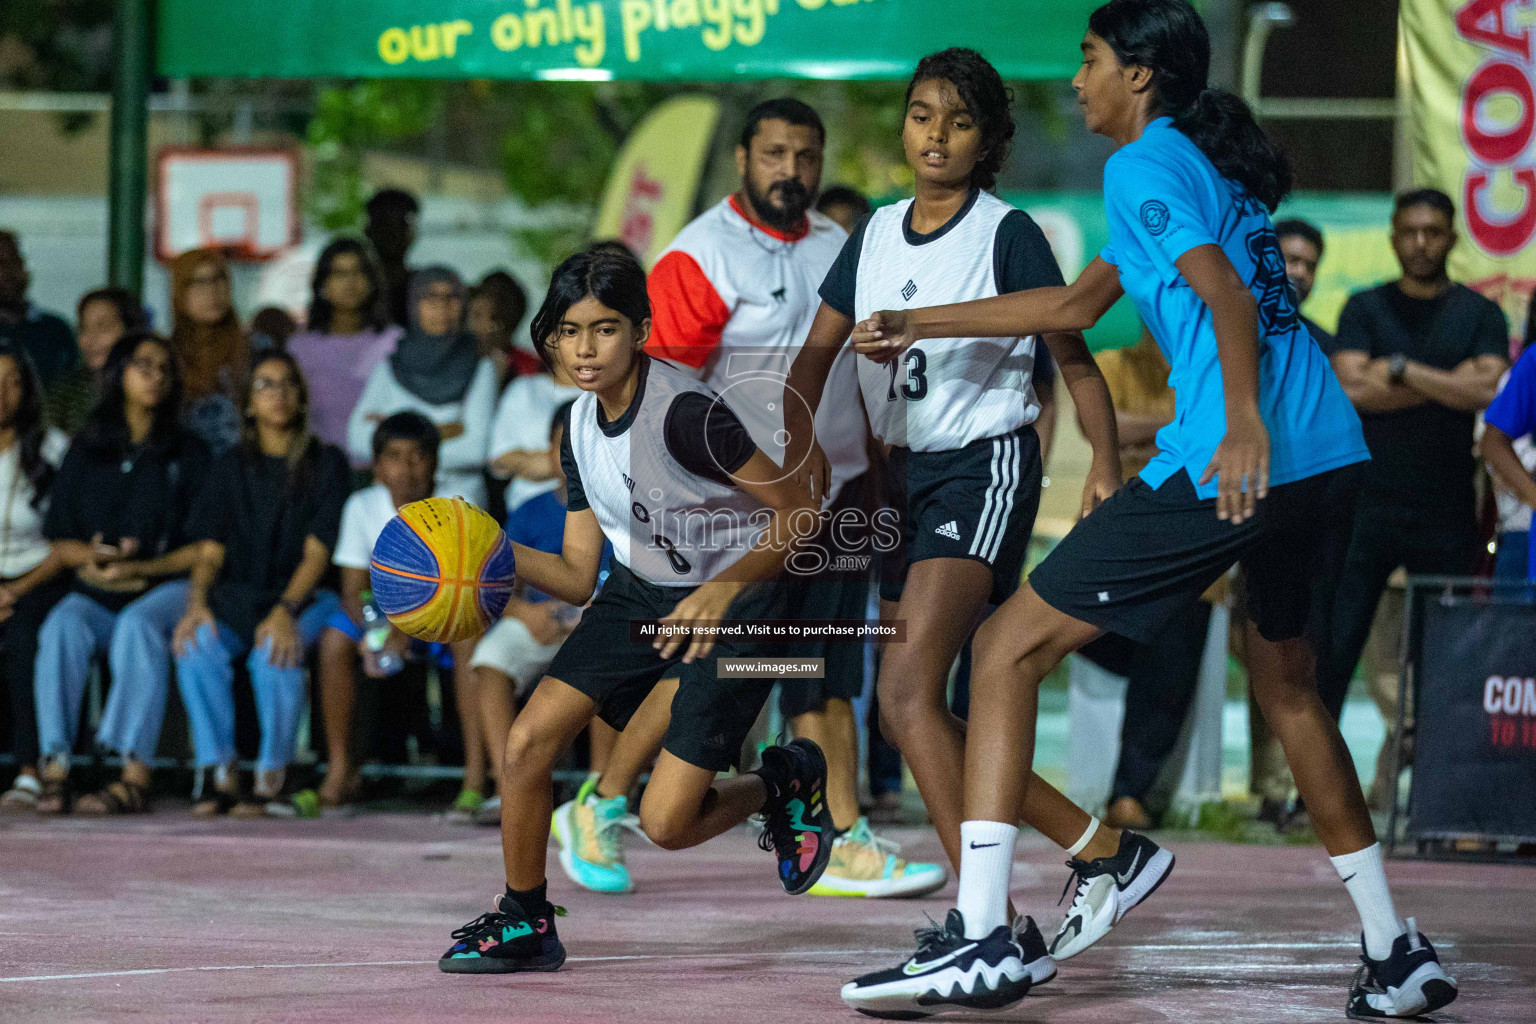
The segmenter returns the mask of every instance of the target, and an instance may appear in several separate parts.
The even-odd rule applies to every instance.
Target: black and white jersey
[[[878,209],[856,228],[822,286],[821,295],[829,306],[858,321],[878,310],[926,307],[973,300],[1024,289],[1064,283],[1043,232],[1027,214],[980,190],[944,226],[924,236],[911,229],[912,199]],[[945,338],[920,341],[889,365],[858,359],[859,382],[872,430],[883,442],[923,452],[957,450],[978,439],[1003,435],[1035,420],[1041,410],[1032,383],[1037,338]]]
[[[592,509],[613,548],[615,558],[641,579],[662,586],[697,586],[721,574],[754,546],[771,516],[767,508],[733,484],[732,477],[757,450],[741,421],[706,385],[662,361],[642,354],[638,388],[628,410],[619,419],[608,422],[594,392],[585,392],[575,400],[561,448],[569,511]]]

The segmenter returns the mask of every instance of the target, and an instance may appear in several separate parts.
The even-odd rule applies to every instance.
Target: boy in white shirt
[[[359,782],[350,747],[358,665],[372,678],[383,678],[398,671],[405,660],[434,659],[442,670],[452,669],[465,745],[465,783],[453,809],[471,816],[483,800],[485,762],[478,708],[469,661],[477,641],[471,639],[448,647],[414,640],[381,618],[377,627],[389,630],[382,647],[375,649],[365,638],[365,595],[370,589],[369,569],[374,543],[401,506],[432,496],[440,437],[438,428],[422,414],[406,411],[387,416],[375,430],[372,441],[374,483],[350,495],[343,509],[339,535],[332,561],[340,570],[341,609],[329,620],[319,642],[321,687],[329,770],[319,792],[322,807],[341,807],[356,798]]]

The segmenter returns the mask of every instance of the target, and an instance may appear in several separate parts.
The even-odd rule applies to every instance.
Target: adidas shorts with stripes
[[[881,600],[899,601],[909,566],[918,561],[935,558],[970,558],[991,566],[994,580],[990,603],[1001,604],[1018,588],[1040,499],[1042,469],[1038,437],[1032,424],[1012,432],[975,441],[957,450],[921,452],[895,446],[890,452],[886,502],[901,515],[902,548],[881,558]]]

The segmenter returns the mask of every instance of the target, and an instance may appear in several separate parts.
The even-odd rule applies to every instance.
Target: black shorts
[[[820,530],[812,542],[827,560],[824,570],[811,574],[788,573],[787,578],[791,618],[812,622],[832,620],[865,620],[868,616],[868,601],[874,574],[876,538],[869,527],[870,504],[865,474],[844,483],[834,504],[824,513]],[[786,720],[823,709],[829,699],[852,700],[862,694],[864,678],[864,642],[845,642],[817,639],[784,647],[783,655],[824,659],[824,679],[783,679],[780,684],[779,708]]]
[[[910,565],[931,558],[968,558],[988,564],[993,574],[992,604],[1001,604],[1018,588],[1041,495],[1042,469],[1038,437],[1032,424],[1008,434],[978,440],[954,451],[918,452],[900,447],[891,449],[886,500],[901,518],[902,550],[881,559],[880,598],[899,602]]]
[[[1258,502],[1256,515],[1237,526],[1217,519],[1215,498],[1200,500],[1187,473],[1181,470],[1155,489],[1136,477],[1080,522],[1030,575],[1029,584],[1049,605],[1075,618],[1144,644],[1153,641],[1168,622],[1238,561],[1247,573],[1249,612],[1261,635],[1272,642],[1305,635],[1313,602],[1327,602],[1323,590],[1336,587],[1349,532],[1335,527],[1351,520],[1364,470],[1363,462],[1270,488],[1268,496]]]
[[[663,748],[690,764],[719,773],[737,762],[742,744],[771,692],[773,679],[722,679],[717,677],[717,658],[777,656],[783,653],[768,645],[732,640],[720,640],[707,657],[682,665],[682,647],[672,658],[662,659],[649,641],[631,640],[630,621],[653,621],[667,615],[694,588],[657,586],[640,579],[615,560],[607,583],[552,660],[545,675],[561,681],[590,697],[598,706],[598,717],[620,731],[662,678],[676,677],[680,679]],[[751,586],[734,600],[725,619],[778,619],[786,616],[787,596],[784,583],[772,582]]]

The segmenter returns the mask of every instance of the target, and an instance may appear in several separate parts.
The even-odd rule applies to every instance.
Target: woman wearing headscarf
[[[300,364],[312,390],[310,421],[312,432],[324,442],[346,447],[348,421],[372,372],[394,351],[403,331],[390,322],[383,273],[370,243],[358,238],[338,238],[327,245],[318,258],[312,282],[312,296],[305,330],[288,338],[287,349]]]
[[[385,417],[400,411],[417,411],[438,426],[442,439],[437,478],[438,494],[460,496],[480,506],[488,499],[483,475],[490,427],[497,396],[497,373],[491,361],[480,356],[474,338],[461,328],[465,290],[459,275],[445,267],[430,267],[412,275],[409,300],[410,326],[390,358],[376,366],[348,422],[348,449],[354,463],[370,462],[373,430]]]
[[[187,425],[216,455],[230,448],[239,440],[242,424],[236,401],[250,358],[249,340],[239,324],[233,305],[227,257],[217,249],[206,248],[185,252],[171,262],[172,346],[182,368]]]

